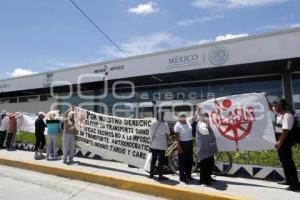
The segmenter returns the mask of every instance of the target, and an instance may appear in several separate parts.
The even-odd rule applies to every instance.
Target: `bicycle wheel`
[[[232,166],[233,158],[232,160],[232,155],[228,152],[220,152],[215,155],[215,165],[213,171],[214,174],[217,175],[225,175],[231,170]]]
[[[174,174],[179,174],[179,162],[178,153],[177,149],[174,149],[171,153],[168,159],[169,168],[171,169]],[[196,171],[197,167],[196,154],[193,154],[193,158],[192,173],[194,173]]]
[[[179,163],[178,165],[179,160],[178,157],[178,153],[177,149],[174,149],[170,154],[168,158],[168,163],[169,167],[172,171],[175,174],[179,174]]]

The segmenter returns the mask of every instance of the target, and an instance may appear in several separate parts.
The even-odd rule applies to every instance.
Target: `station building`
[[[90,110],[127,117],[148,117],[153,115],[153,106],[165,104],[166,110],[171,109],[167,104],[180,104],[189,103],[196,104],[209,98],[252,92],[265,92],[270,101],[283,97],[289,101],[296,111],[300,113],[300,28],[292,28],[286,30],[221,41],[158,52],[95,63],[58,70],[2,80],[0,80],[0,110],[29,112],[33,113],[55,109],[65,111],[70,104],[79,105]],[[184,105],[178,107],[178,110],[190,109]],[[113,111],[124,109],[119,114]]]

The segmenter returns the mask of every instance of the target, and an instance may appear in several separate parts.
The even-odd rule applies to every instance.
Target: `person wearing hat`
[[[70,164],[74,162],[73,157],[74,157],[75,143],[76,128],[75,127],[75,119],[74,106],[71,107],[73,108],[71,108],[65,112],[64,117],[63,139],[63,163],[67,163],[68,160]]]
[[[57,150],[56,143],[57,137],[60,132],[61,123],[59,119],[58,120],[59,114],[59,112],[57,111],[51,111],[47,113],[47,118],[46,123],[48,130],[47,135],[47,139],[46,156],[47,160],[52,159],[59,159],[59,157],[57,157]]]
[[[17,117],[16,113],[12,112],[14,113],[8,113],[8,115],[7,115],[9,120],[8,120],[7,137],[6,142],[6,146],[7,150],[11,150],[13,149],[12,145],[14,141],[16,133],[17,133]]]
[[[44,121],[44,118],[46,114],[43,112],[39,112],[38,115],[38,117],[35,122],[35,139],[36,137],[35,147],[34,149],[35,153],[34,157],[35,159],[39,159],[44,158],[44,155],[42,153],[45,146],[46,141],[45,140],[45,134],[44,136],[45,129],[47,126]]]
[[[0,118],[0,148],[4,148],[4,144],[7,132],[8,124],[9,119],[8,119],[6,111],[2,111]]]
[[[187,118],[187,114],[183,112],[182,112],[177,116],[179,117],[174,127],[174,131],[176,136],[178,155],[179,161],[179,170],[180,178],[179,176],[180,181],[184,182],[188,182],[194,179],[192,178],[191,174],[193,161],[193,135],[192,120],[188,120]]]
[[[289,185],[288,189],[295,191],[295,190],[300,191],[300,185],[298,181],[297,169],[294,162],[292,154],[292,149],[293,143],[292,132],[297,124],[295,122],[295,118],[292,113],[291,108],[287,101],[284,99],[280,99],[273,103],[272,107],[273,105],[274,110],[272,109],[276,114],[275,130],[276,134],[276,139],[277,141],[275,147],[277,150],[282,165],[286,180],[282,182],[279,182],[280,184]]]

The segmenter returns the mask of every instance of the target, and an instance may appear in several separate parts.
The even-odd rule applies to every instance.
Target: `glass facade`
[[[235,79],[224,81],[198,82],[173,85],[166,85],[159,87],[156,86],[156,89],[142,88],[139,87],[130,98],[119,99],[114,96],[110,90],[104,98],[98,99],[97,98],[89,99],[82,98],[76,93],[72,94],[71,98],[59,100],[59,102],[79,105],[87,109],[102,113],[113,114],[122,117],[153,117],[153,106],[168,102],[176,103],[177,102],[191,102],[195,105],[210,98],[232,95],[251,92],[266,92],[268,100],[272,101],[283,96],[282,83],[281,76],[274,76],[272,77],[255,78],[241,79],[242,80]],[[83,95],[94,95],[96,97],[103,93],[100,91],[85,91]],[[177,106],[175,111],[189,111],[193,108],[183,105],[181,106]],[[119,89],[117,95],[130,96],[130,92],[123,92]],[[68,106],[63,105],[58,109],[65,111]],[[165,106],[166,110],[171,111],[171,104]]]
[[[292,80],[293,94],[293,98],[294,108],[296,113],[299,118],[300,116],[300,73],[297,73],[292,75]]]

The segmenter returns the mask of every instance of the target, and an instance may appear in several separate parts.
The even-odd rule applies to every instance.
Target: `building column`
[[[292,83],[291,68],[292,61],[290,60],[288,60],[285,70],[282,75],[283,91],[284,97],[288,102],[291,106],[293,108],[294,108],[293,101],[293,92]]]
[[[99,105],[97,104],[101,101],[97,98],[93,99],[94,106],[93,107],[94,112],[97,112],[98,114],[99,110]],[[94,96],[98,96],[99,94],[100,93],[96,90],[94,90],[93,93]]]

